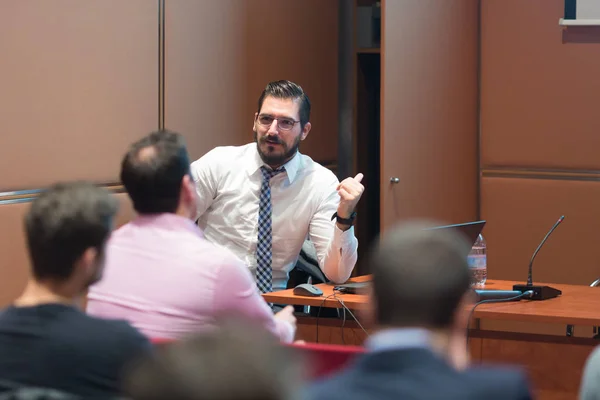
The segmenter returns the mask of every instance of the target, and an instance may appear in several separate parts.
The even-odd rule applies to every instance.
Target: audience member
[[[353,228],[356,206],[363,192],[362,173],[339,182],[332,172],[298,151],[300,142],[305,139],[311,130],[309,98],[300,86],[290,81],[276,81],[268,84],[260,96],[253,123],[255,142],[239,147],[216,147],[192,164],[191,171],[200,199],[197,206],[198,222],[208,240],[228,248],[249,266],[259,289],[263,293],[286,288],[289,273],[295,265],[305,239],[309,238],[315,248],[319,264],[328,279],[340,283],[348,279],[357,259],[357,243]]]
[[[507,367],[471,368],[466,365],[466,345],[465,336],[470,295],[467,255],[470,249],[468,242],[457,232],[422,229],[429,225],[414,223],[400,226],[387,232],[379,240],[368,261],[373,274],[371,297],[371,318],[376,328],[366,343],[367,353],[344,371],[329,380],[317,383],[309,391],[310,398],[327,400],[380,399],[405,399],[410,400],[451,399],[522,400],[531,398],[526,378],[521,372]]]
[[[280,345],[253,324],[226,323],[221,329],[168,345],[161,345],[154,356],[145,359],[127,375],[125,391],[133,400],[288,400],[294,399],[303,380],[300,358],[292,354],[292,349]]]
[[[107,246],[107,262],[104,279],[89,290],[87,312],[97,316],[126,319],[151,338],[174,339],[218,325],[220,318],[238,314],[260,322],[271,332],[285,342],[293,341],[296,321],[291,305],[275,315],[259,294],[247,266],[229,251],[207,241],[203,233],[193,220],[198,202],[193,181],[191,177],[188,153],[182,135],[169,131],[158,131],[150,134],[132,145],[122,162],[121,179],[139,216],[114,232]]]
[[[10,306],[0,313],[0,393],[30,388],[29,395],[45,390],[46,398],[55,398],[57,393],[88,398],[109,398],[121,394],[121,374],[129,362],[150,349],[149,341],[125,321],[109,321],[88,316],[74,305],[84,294],[89,285],[101,279],[104,262],[105,243],[110,234],[117,207],[116,199],[105,190],[83,182],[56,184],[34,200],[25,218],[25,230],[31,265],[31,277],[22,295]]]

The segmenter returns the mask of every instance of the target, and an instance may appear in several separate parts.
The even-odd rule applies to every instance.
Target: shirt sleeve
[[[586,361],[584,368],[580,386],[579,398],[582,400],[600,400],[600,347],[597,347],[591,354]]]
[[[327,278],[335,283],[342,283],[348,280],[357,261],[357,254],[358,242],[354,234],[354,227],[350,227],[347,231],[343,231],[338,228],[335,220],[332,221],[332,216],[337,210],[340,199],[336,189],[338,182],[336,178],[329,186],[327,195],[321,202],[315,214],[311,220],[309,228],[309,236],[315,247],[319,264]]]
[[[195,184],[197,197],[197,211],[195,219],[196,220],[209,208],[216,196],[217,182],[216,171],[213,170],[215,165],[215,153],[216,149],[213,149],[197,160],[193,162],[190,167],[192,179],[193,179]]]
[[[279,338],[282,342],[289,343],[293,341],[295,334],[295,329],[289,322],[275,318],[271,309],[261,296],[247,266],[240,260],[232,256],[230,259],[223,260],[217,279],[214,296],[214,310],[216,318],[234,316],[240,316],[252,322],[262,326]]]

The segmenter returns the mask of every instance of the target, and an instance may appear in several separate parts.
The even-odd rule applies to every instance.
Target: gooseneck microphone
[[[532,274],[532,267],[535,259],[539,251],[544,244],[552,233],[564,219],[564,215],[558,219],[540,243],[533,254],[529,264],[527,283],[527,286],[531,287],[533,285]]]
[[[513,286],[513,290],[515,290],[524,292],[529,290],[533,290],[533,294],[530,298],[533,300],[544,300],[556,297],[562,294],[560,290],[547,286],[533,285],[532,272],[533,263],[538,253],[552,233],[565,218],[563,214],[555,223],[542,240],[534,252],[529,264],[527,282],[525,285],[521,284],[517,284]]]

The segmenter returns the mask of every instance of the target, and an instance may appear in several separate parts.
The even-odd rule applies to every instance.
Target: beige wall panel
[[[482,96],[481,107],[482,129],[482,162],[484,166],[505,166],[600,170],[600,156],[598,158],[600,117],[597,106],[600,102],[600,80],[597,75],[600,70],[600,43],[562,43],[562,28],[557,24],[564,11],[564,0],[486,0],[482,2]]]
[[[311,117],[312,131],[300,147],[301,152],[310,156],[317,161],[326,161],[337,160],[338,126],[338,83],[337,79],[338,17],[338,2],[318,0],[249,0],[245,38],[248,54],[248,64],[246,72],[247,92],[244,117],[244,141],[253,141],[251,128],[253,116],[257,108],[257,99],[268,82],[281,79],[288,79],[301,85],[310,98],[312,107]]]
[[[165,127],[185,134],[191,158],[196,159],[215,147],[221,145],[237,145],[245,143],[252,124],[252,117],[244,115],[246,96],[246,78],[245,20],[247,2],[235,0],[203,1],[193,0],[166,1],[165,64]]]
[[[120,193],[115,195],[119,201],[119,210],[115,220],[115,227],[119,227],[130,221],[135,218],[136,214],[135,210],[133,209],[133,205],[129,197],[126,193]]]
[[[31,204],[30,202],[21,202],[23,203],[5,204],[0,205],[0,221],[2,221],[0,228],[0,308],[11,302],[21,293],[25,286],[29,273],[29,259],[27,253],[24,232],[24,226],[23,219]]]
[[[420,217],[433,218],[455,223],[476,219],[478,198],[477,187],[478,174],[477,121],[477,0],[471,0],[402,0],[383,1],[383,70],[381,168],[381,229],[385,230],[398,220]],[[391,176],[400,178],[399,184],[390,184]]]
[[[120,159],[127,145],[146,132],[157,127],[158,113],[158,17],[157,1],[143,0],[51,0],[4,0],[2,4],[0,31],[0,83],[4,94],[0,99],[0,120],[3,124],[3,132],[0,136],[0,189],[39,188],[58,180],[83,178],[100,182],[117,180]]]
[[[11,302],[20,294],[24,287],[29,276],[30,263],[27,253],[24,231],[23,218],[31,206],[31,202],[20,202],[22,203],[4,204],[0,204],[0,220],[2,223],[0,226],[0,308]],[[120,204],[119,210],[114,226],[119,227],[133,218],[135,214],[130,201],[126,194],[116,194]]]
[[[527,277],[527,268],[534,251],[548,231],[561,215],[565,215],[565,219],[548,240],[538,254],[534,263],[533,274],[534,282],[542,282],[574,284],[589,284],[600,276],[600,248],[597,244],[598,240],[598,221],[600,221],[600,212],[597,205],[600,201],[600,184],[596,182],[588,182],[557,180],[545,180],[483,177],[482,182],[482,218],[488,220],[483,232],[488,244],[488,278],[525,281]]]

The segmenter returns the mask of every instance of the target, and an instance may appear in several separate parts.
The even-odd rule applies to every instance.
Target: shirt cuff
[[[353,245],[353,243],[356,239],[354,233],[354,226],[351,226],[348,230],[343,231],[334,223],[334,230],[333,241],[332,243],[334,247],[339,249],[346,248]]]

